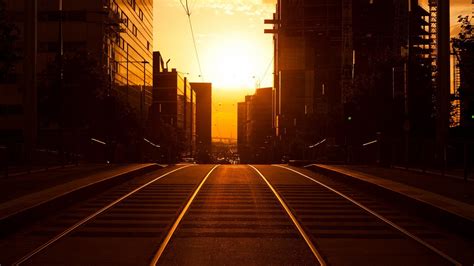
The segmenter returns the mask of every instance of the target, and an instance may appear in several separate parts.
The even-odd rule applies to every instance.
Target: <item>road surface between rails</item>
[[[46,265],[57,264],[80,265],[250,265],[457,265],[472,263],[472,240],[462,238],[434,225],[423,219],[404,212],[402,206],[397,206],[345,184],[338,183],[323,175],[281,166],[257,165],[184,165],[159,170],[139,177],[87,199],[40,221],[34,222],[23,230],[0,241],[0,263],[7,265]]]

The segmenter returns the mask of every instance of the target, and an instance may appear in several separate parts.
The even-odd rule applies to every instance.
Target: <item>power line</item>
[[[191,15],[192,14],[190,9],[189,7],[188,0],[184,0],[186,1],[184,3],[183,0],[180,0],[180,2],[187,16],[193,41],[194,51],[195,49],[195,54],[199,69],[201,79],[203,80],[203,74],[201,65],[196,41],[192,24]]]
[[[268,64],[264,73],[261,77],[260,81],[261,83],[266,76],[267,76],[268,70],[269,70],[271,65],[274,60],[274,54]]]
[[[188,16],[188,19],[191,31],[193,41],[195,52],[196,57],[200,73],[201,80],[202,78],[203,80],[203,76],[202,69],[198,52],[197,47],[197,46],[196,42],[192,25],[191,18],[192,17]]]

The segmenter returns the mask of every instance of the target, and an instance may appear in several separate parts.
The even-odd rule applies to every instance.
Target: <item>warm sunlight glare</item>
[[[269,59],[262,56],[263,47],[259,47],[249,39],[242,35],[234,35],[229,38],[217,39],[206,52],[209,53],[204,57],[208,60],[206,63],[206,70],[209,76],[213,76],[213,87],[228,90],[252,90],[259,84],[269,63]]]

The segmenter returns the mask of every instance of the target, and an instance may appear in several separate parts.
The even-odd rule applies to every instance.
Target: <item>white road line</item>
[[[48,247],[49,246],[68,234],[85,223],[112,207],[123,200],[127,198],[133,194],[149,185],[166,176],[187,167],[192,165],[187,165],[182,167],[181,167],[168,172],[154,179],[134,190],[123,196],[82,220],[78,222],[64,231],[40,246],[23,257],[12,265],[20,265]]]
[[[431,250],[442,257],[455,265],[462,265],[461,263],[451,257],[435,247],[424,241],[420,238],[414,235],[403,228],[392,222],[383,216],[379,214],[358,202],[342,193],[318,181],[307,175],[295,170],[285,166],[277,165],[273,165],[271,166],[279,167],[298,174],[318,184],[335,193],[356,205],[372,215],[376,217],[412,239],[416,241],[420,244]]]
[[[178,217],[169,231],[167,235],[161,244],[158,250],[150,263],[150,265],[155,266],[158,262],[164,251],[172,236],[176,230],[179,224],[189,208],[197,194],[198,194],[201,188],[211,174],[219,165],[215,165],[208,173],[201,182],[192,195]]]
[[[298,221],[289,208],[280,196],[279,194],[265,177],[258,169],[251,165],[248,165],[251,167],[255,170],[266,183],[272,191],[289,216],[296,227],[302,236],[321,266],[325,266],[327,265],[322,256],[317,250],[313,243],[311,242],[310,238],[304,230]]]

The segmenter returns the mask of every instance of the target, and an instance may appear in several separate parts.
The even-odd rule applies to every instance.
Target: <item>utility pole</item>
[[[60,130],[60,139],[59,137],[60,145],[60,155],[61,165],[64,166],[65,162],[65,150],[64,146],[65,146],[64,132],[65,120],[66,120],[64,108],[65,108],[64,103],[64,99],[65,93],[63,87],[63,79],[64,75],[63,70],[63,51],[64,53],[63,44],[64,44],[63,39],[63,0],[58,0],[58,55],[57,53],[59,66],[58,79],[58,92],[61,97],[60,110],[61,113],[59,118]]]
[[[144,110],[145,102],[146,84],[146,64],[150,63],[149,62],[145,60],[140,63],[143,63],[143,86],[141,91],[140,104],[140,109],[141,123],[142,129],[144,126]],[[127,63],[128,65],[128,60]]]
[[[437,160],[443,163],[443,173],[446,168],[447,157],[446,152],[449,124],[449,106],[450,102],[449,98],[450,94],[450,9],[450,0],[437,0],[437,64],[438,69],[436,82],[437,86],[436,98],[437,108],[436,134]]]
[[[30,166],[33,159],[33,154],[37,139],[37,81],[36,76],[37,54],[37,0],[24,0],[25,16],[24,31],[24,99],[23,99],[25,111],[24,138],[25,140],[25,158]]]

